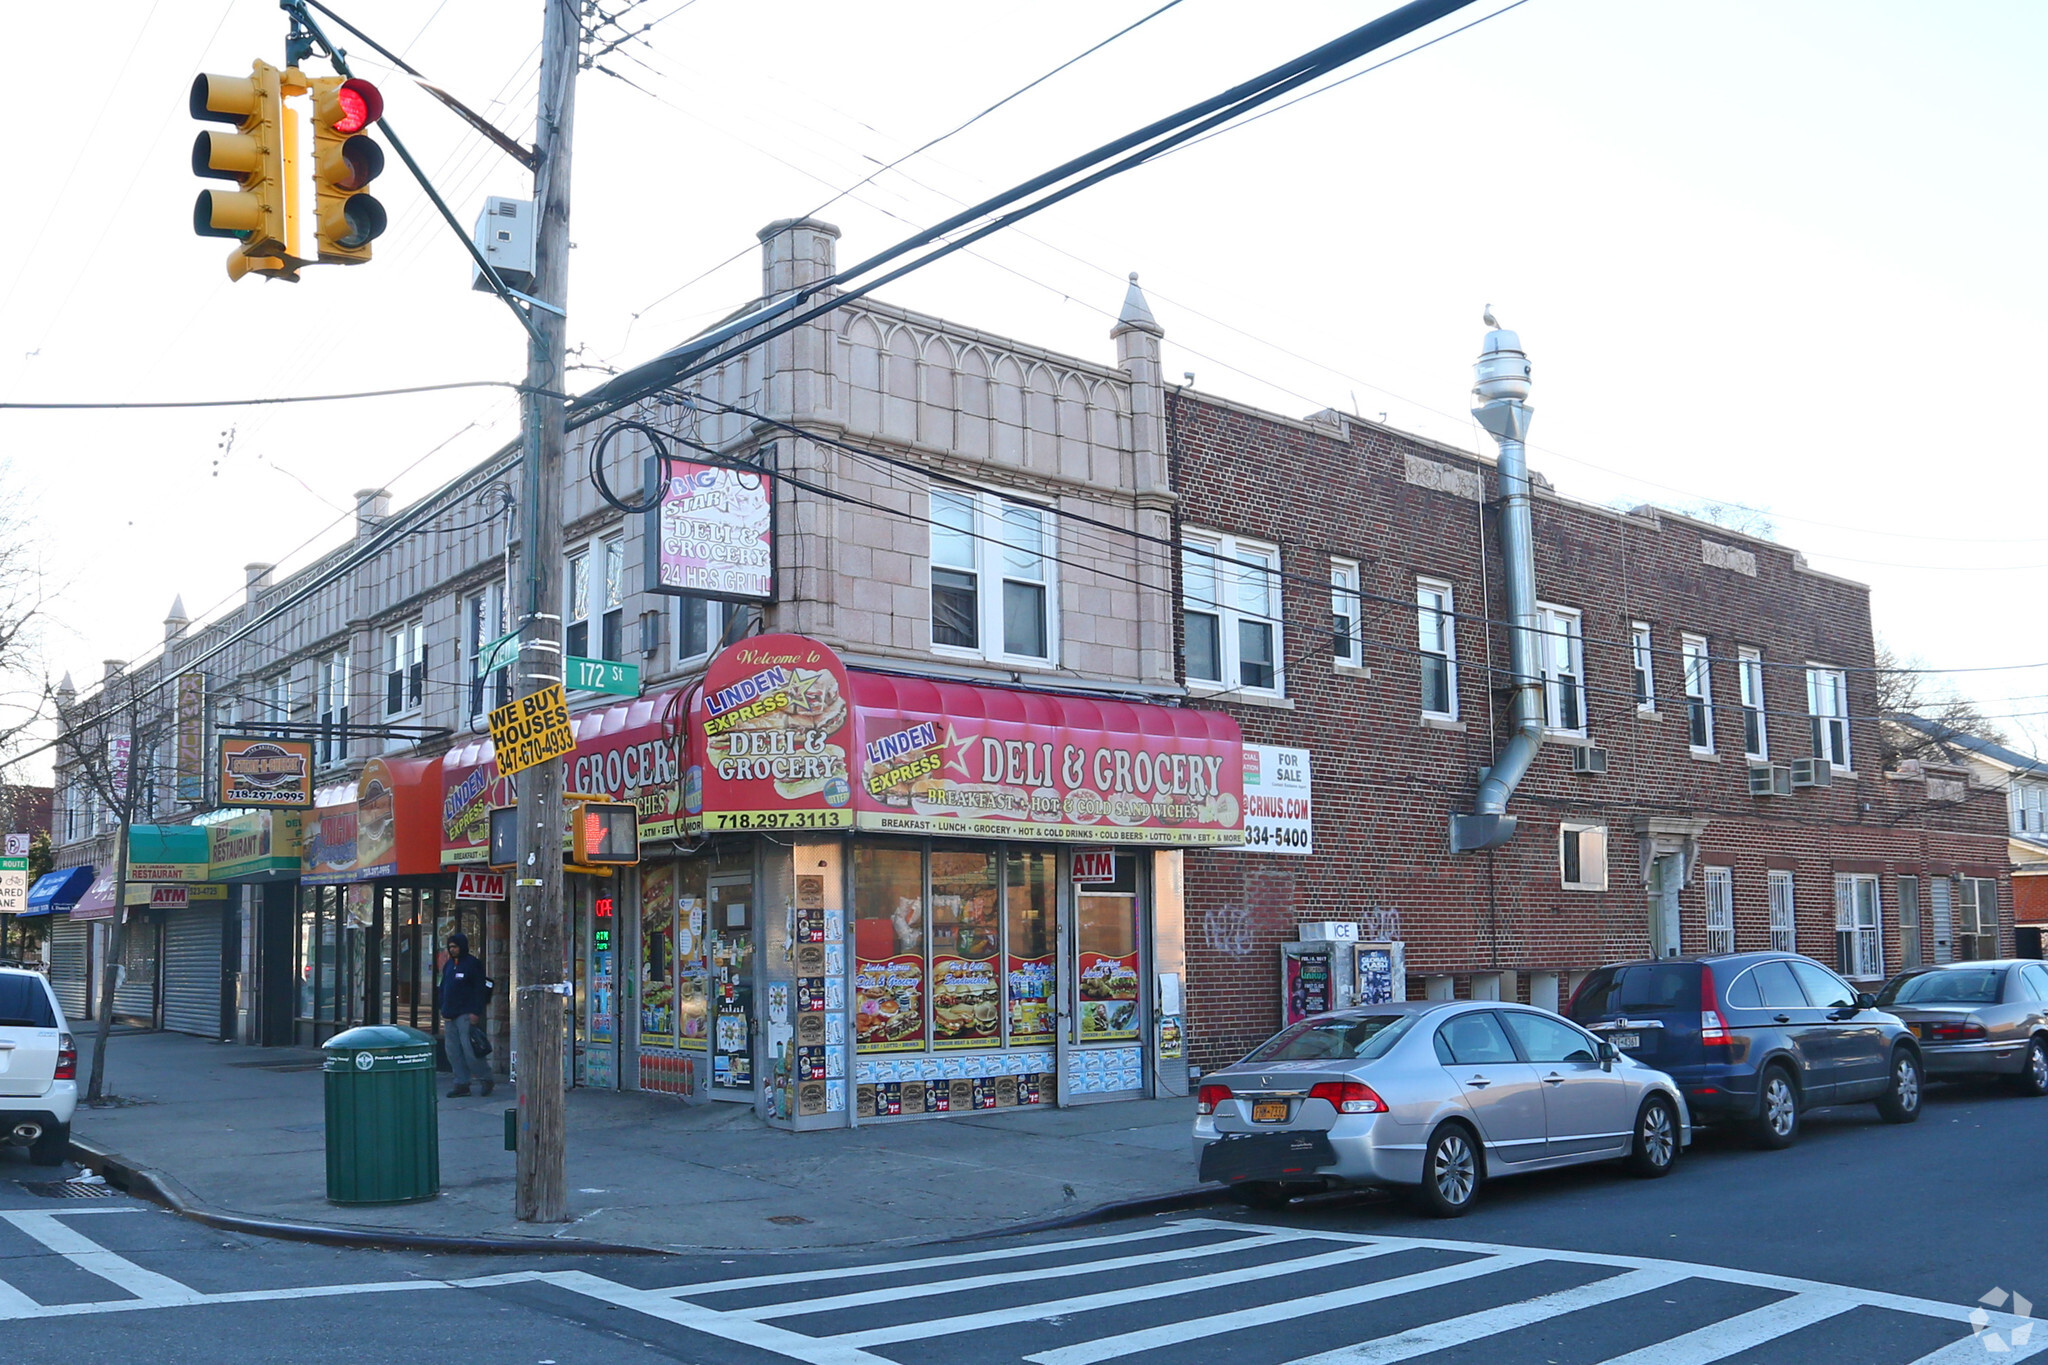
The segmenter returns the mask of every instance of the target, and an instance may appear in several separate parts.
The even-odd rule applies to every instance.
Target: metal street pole
[[[532,320],[522,417],[524,450],[520,553],[526,568],[517,689],[523,698],[562,681],[562,512],[566,413],[561,399],[565,367],[565,317],[574,98],[580,31],[575,0],[547,0],[544,21],[535,169],[536,240]],[[519,832],[513,906],[514,1050],[519,1070],[515,1215],[524,1222],[566,1221],[565,1028],[569,978],[563,862],[563,766],[556,758],[522,770],[515,779]]]

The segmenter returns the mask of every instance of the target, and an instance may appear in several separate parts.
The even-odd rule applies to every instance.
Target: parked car
[[[1502,1001],[1427,1001],[1379,1005],[1314,1016],[1277,1033],[1235,1065],[1201,1078],[1192,1142],[1200,1179],[1228,1184],[1241,1202],[1270,1207],[1298,1194],[1339,1187],[1409,1187],[1429,1213],[1451,1218],[1469,1211],[1485,1179],[1588,1162],[1620,1160],[1641,1177],[1665,1176],[1692,1135],[1682,1093],[1667,1075],[1630,1059],[1552,1012]]]
[[[1919,1041],[1929,1078],[1978,1075],[2007,1077],[2027,1095],[2048,1095],[2048,965],[2038,961],[2004,960],[1955,963],[1901,973],[1887,982],[1876,998],[1879,1006],[1903,1020]]]
[[[1603,967],[1587,975],[1568,1004],[1567,1015],[1629,1056],[1670,1074],[1683,1090],[1694,1117],[1702,1123],[1743,1124],[1760,1147],[1783,1148],[1798,1139],[1803,1111],[1822,1106],[1872,1102],[1889,1123],[1913,1122],[1920,1113],[1924,1068],[1919,1042],[1900,1020],[1878,1009],[1876,1000],[1810,958],[1782,952],[1755,952],[1632,962]]]
[[[46,979],[36,971],[0,966],[0,1145],[27,1147],[32,1163],[53,1166],[62,1163],[68,1148],[70,1125],[76,1105],[76,1049],[60,1006]]]

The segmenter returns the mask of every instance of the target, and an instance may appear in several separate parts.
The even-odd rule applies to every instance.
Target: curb
[[[1079,1227],[1131,1218],[1176,1212],[1231,1202],[1229,1189],[1219,1186],[1206,1186],[1182,1191],[1107,1203],[1071,1214],[933,1240],[919,1245],[946,1245]]]
[[[170,1176],[74,1137],[67,1153],[73,1163],[96,1172],[125,1193],[159,1205],[180,1216],[212,1228],[282,1240],[375,1250],[449,1252],[480,1255],[590,1255],[671,1256],[679,1253],[666,1249],[572,1238],[469,1237],[289,1222],[217,1210],[196,1199]]]

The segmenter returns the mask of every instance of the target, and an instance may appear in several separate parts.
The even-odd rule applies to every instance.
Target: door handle
[[[1485,1088],[1491,1084],[1490,1079],[1480,1075],[1475,1075],[1468,1080],[1467,1084],[1480,1089]]]
[[[1781,1024],[1785,1024],[1791,1022],[1789,1016],[1783,1014],[1773,1015],[1774,1022]]]
[[[1562,1075],[1554,1072],[1542,1078],[1545,1084],[1555,1086],[1563,1083],[1566,1078]]]

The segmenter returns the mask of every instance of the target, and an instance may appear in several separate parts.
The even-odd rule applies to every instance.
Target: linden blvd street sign
[[[639,665],[605,660],[565,656],[565,685],[568,689],[590,691],[638,698],[641,689]]]

